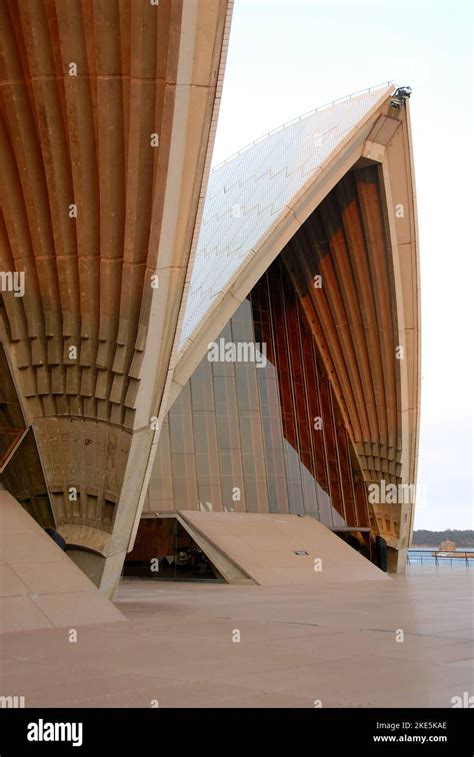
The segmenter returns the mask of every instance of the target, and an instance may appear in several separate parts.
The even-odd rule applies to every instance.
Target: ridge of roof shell
[[[357,125],[381,105],[394,90],[392,83],[349,97],[314,111],[286,124],[253,143],[219,165],[210,174],[200,231],[182,326],[179,349],[183,352],[187,341],[192,339],[201,324],[209,314],[217,297],[231,284],[238,270],[253,253],[270,229],[288,209],[292,201],[322,168]]]

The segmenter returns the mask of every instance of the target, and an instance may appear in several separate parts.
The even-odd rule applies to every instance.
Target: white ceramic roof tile
[[[333,152],[344,138],[393,87],[386,85],[349,98],[309,114],[285,126],[263,138],[213,170],[210,175],[200,232],[180,340],[180,349],[193,333],[211,308],[217,295],[226,288],[238,269],[291,201],[311,177]]]

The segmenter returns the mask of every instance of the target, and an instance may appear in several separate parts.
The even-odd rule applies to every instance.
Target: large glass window
[[[161,512],[169,508],[169,488],[166,472],[171,465],[172,507],[176,510],[197,509],[254,512],[308,513],[331,528],[367,527],[368,515],[365,487],[334,393],[301,302],[282,259],[278,257],[238,309],[216,341],[237,347],[240,342],[264,345],[266,361],[262,366],[251,359],[231,362],[203,359],[169,413],[165,441],[160,443],[155,470],[161,473],[151,479],[149,503],[160,503]],[[177,569],[176,547],[171,564],[164,567],[170,576]]]
[[[176,517],[142,518],[138,530],[134,548],[127,556],[124,568],[124,575],[167,580],[180,580],[191,581],[224,580]]]

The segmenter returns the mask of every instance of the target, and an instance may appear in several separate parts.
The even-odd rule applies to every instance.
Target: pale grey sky
[[[473,88],[473,19],[471,2],[345,2],[236,0],[225,81],[213,163],[217,163],[274,127],[335,98],[390,80],[412,86],[411,111],[415,161],[420,242],[423,334],[422,365],[422,410],[418,486],[421,491],[416,512],[415,527],[437,530],[448,528],[473,528],[472,486],[473,298],[472,188]]]

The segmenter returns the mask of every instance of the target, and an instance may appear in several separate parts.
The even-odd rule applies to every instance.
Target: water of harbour
[[[462,553],[467,553],[472,556],[452,557],[436,557],[432,553],[437,551],[437,547],[429,547],[427,548],[410,548],[408,551],[408,565],[419,565],[437,567],[441,569],[445,568],[452,569],[465,569],[469,567],[474,567],[474,548],[470,547],[465,548],[461,547],[456,548],[455,552]]]

